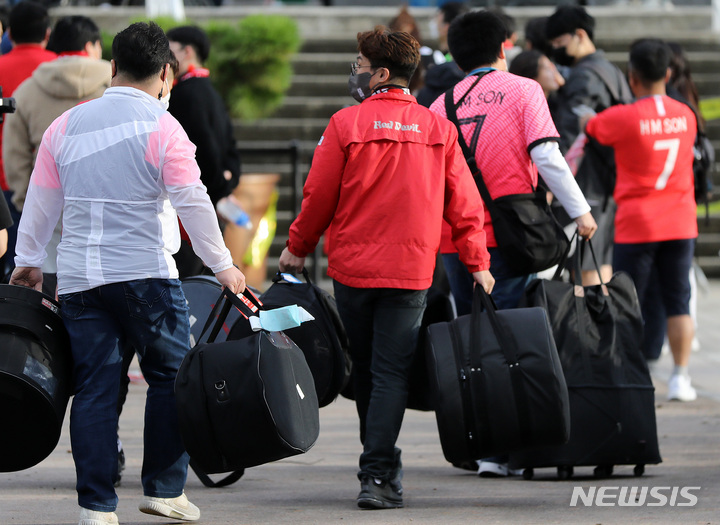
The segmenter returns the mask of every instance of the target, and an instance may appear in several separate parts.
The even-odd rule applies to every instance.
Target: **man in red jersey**
[[[9,35],[14,44],[13,49],[0,57],[0,86],[2,90],[3,97],[10,97],[21,83],[30,76],[38,65],[57,58],[56,54],[45,49],[50,33],[50,19],[46,7],[36,2],[25,0],[14,6],[9,16]],[[1,153],[3,124],[0,124],[0,183],[3,193],[16,225],[8,230],[8,250],[6,254],[0,261],[0,271],[3,275],[14,267],[14,263],[16,230],[19,219],[19,213],[11,202],[12,193],[7,184],[4,172]]]
[[[328,275],[333,278],[336,304],[348,334],[354,374],[354,387],[363,451],[359,461],[361,490],[356,501],[361,508],[402,508],[400,449],[395,446],[402,422],[408,393],[408,374],[413,361],[440,240],[442,217],[449,222],[461,259],[476,282],[490,294],[494,281],[489,271],[490,259],[485,244],[483,204],[457,141],[457,132],[451,123],[419,105],[406,87],[420,60],[419,43],[406,32],[390,32],[380,27],[358,35],[358,55],[349,80],[350,94],[362,103],[344,109],[334,114],[315,151],[313,163],[304,188],[302,210],[290,228],[288,245],[278,261],[281,271],[299,271],[328,225]]]
[[[695,114],[688,106],[667,96],[665,85],[669,77],[670,51],[665,43],[656,39],[642,39],[631,45],[628,73],[631,88],[637,99],[633,104],[609,108],[590,120],[585,132],[600,143],[614,148],[617,172],[614,194],[616,202],[614,268],[631,274],[642,305],[648,285],[654,267],[660,277],[660,290],[667,317],[667,334],[675,365],[669,384],[668,399],[691,401],[697,397],[687,372],[694,330],[689,311],[690,289],[689,275],[696,238],[698,234],[693,173],[693,147],[697,127]]]

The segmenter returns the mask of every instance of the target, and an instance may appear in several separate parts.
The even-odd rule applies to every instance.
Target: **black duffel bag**
[[[475,286],[472,313],[446,323],[433,324],[428,329],[428,367],[441,445],[445,458],[455,465],[520,449],[567,442],[569,434],[569,411],[568,392],[546,312],[541,308],[521,308],[496,311],[494,303],[481,286]]]
[[[175,391],[181,437],[193,464],[207,474],[235,471],[307,452],[315,443],[319,434],[319,409],[312,375],[300,349],[282,332],[257,331],[242,339],[217,343],[213,342],[233,304],[246,316],[254,315],[260,305],[256,298],[248,291],[239,297],[223,289],[206,323],[203,334],[213,325],[206,342],[199,342],[191,349],[180,366],[175,385]]]
[[[573,257],[572,282],[565,282],[560,279],[561,267],[551,280],[537,279],[528,284],[521,304],[545,308],[548,313],[569,393],[571,424],[570,438],[566,444],[510,454],[510,467],[527,469],[559,466],[558,474],[563,477],[573,466],[598,466],[597,475],[611,473],[613,465],[635,464],[636,474],[643,471],[645,465],[661,463],[658,443],[653,382],[642,352],[643,322],[638,298],[632,278],[624,272],[616,272],[607,283],[582,287],[580,257]],[[589,251],[601,282],[600,270],[590,241],[588,240]],[[578,240],[577,253],[587,252]],[[533,477],[526,469],[526,479]]]
[[[302,269],[306,283],[292,281],[279,272],[273,279],[273,283],[260,297],[265,311],[292,305],[300,306],[313,316],[315,320],[303,322],[300,326],[288,329],[283,331],[302,351],[313,376],[319,404],[321,408],[334,401],[349,379],[350,371],[349,343],[333,296],[310,281],[307,269]],[[248,335],[251,329],[246,320],[241,318],[234,323],[227,336],[229,340],[242,338]]]

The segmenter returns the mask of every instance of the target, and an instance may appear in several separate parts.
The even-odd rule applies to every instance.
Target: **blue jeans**
[[[496,281],[491,295],[499,309],[508,309],[517,307],[527,285],[535,276],[535,274],[523,275],[518,274],[508,267],[498,248],[488,248],[491,258],[490,271]],[[458,316],[470,314],[472,302],[473,277],[459,258],[459,254],[442,254],[442,258],[455,302]]]
[[[122,365],[122,351],[127,340],[136,349],[142,371],[148,387],[145,409],[142,483],[145,496],[168,498],[181,496],[185,484],[189,459],[179,434],[174,392],[174,382],[179,366],[190,347],[190,333],[187,305],[179,280],[144,279],[105,285],[90,290],[60,295],[61,311],[71,342],[74,365],[74,396],[70,417],[71,446],[76,467],[78,502],[81,507],[104,512],[115,511],[118,501],[113,485],[117,472],[117,407]]]
[[[334,289],[338,310],[348,335],[353,368],[355,402],[360,421],[360,439],[364,449],[359,461],[360,471],[359,476],[366,475],[389,481],[395,477],[400,466],[400,450],[395,447],[402,423],[408,395],[408,377],[417,347],[418,334],[426,304],[427,290],[422,291],[384,288],[353,288],[334,281]]]

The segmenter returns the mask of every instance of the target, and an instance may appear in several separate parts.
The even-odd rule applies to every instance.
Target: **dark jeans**
[[[382,288],[353,288],[334,281],[334,291],[338,309],[348,335],[353,368],[355,401],[360,421],[360,438],[363,448],[359,463],[361,476],[366,474],[378,479],[393,480],[400,465],[400,451],[395,446],[402,423],[408,395],[408,375],[417,347],[418,334],[426,304],[427,290],[422,291]]]
[[[138,353],[141,369],[148,386],[145,410],[143,463],[141,477],[144,495],[171,499],[182,494],[187,474],[188,456],[184,449],[179,433],[174,393],[174,383],[180,363],[190,348],[190,333],[187,304],[178,280],[145,279],[105,285],[90,290],[60,295],[62,315],[70,337],[73,357],[74,395],[70,417],[71,444],[76,467],[78,500],[80,506],[102,512],[114,511],[118,503],[113,483],[117,476],[118,462],[117,438],[118,400],[123,354],[126,344],[132,344]]]
[[[499,309],[508,309],[517,307],[521,297],[528,283],[534,278],[536,274],[519,275],[508,267],[498,248],[488,248],[491,258],[490,271],[496,281],[491,295]],[[460,260],[458,253],[452,254],[443,254],[442,258],[455,302],[458,316],[470,314],[471,310],[473,285],[474,281],[472,275]]]
[[[627,272],[633,279],[643,314],[644,324],[644,342],[643,353],[647,359],[653,360],[659,358],[666,330],[666,320],[668,316],[688,315],[691,291],[689,278],[696,239],[684,239],[649,243],[615,244],[613,270]]]

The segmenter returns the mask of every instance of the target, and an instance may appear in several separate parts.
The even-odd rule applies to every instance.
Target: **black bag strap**
[[[283,272],[278,271],[272,279],[272,283],[283,282],[290,282],[284,277]],[[302,274],[307,284],[313,284],[310,278],[308,270],[303,266]]]
[[[461,105],[463,101],[479,82],[483,76],[490,71],[486,71],[477,75],[477,79],[456,103],[454,101],[454,87],[445,92],[444,100],[447,118],[454,124],[458,132],[458,141],[482,198],[492,217],[496,216],[495,206],[493,200],[485,183],[475,157],[475,152],[469,147],[464,138],[457,115],[457,108]]]
[[[507,363],[512,387],[517,409],[517,419],[520,435],[524,441],[531,436],[530,427],[530,412],[526,393],[523,383],[523,373],[520,368],[520,364],[518,359],[519,351],[515,338],[502,327],[497,317],[497,307],[488,293],[480,285],[475,285],[473,295],[471,315],[471,326],[470,330],[471,340],[470,344],[474,355],[481,356],[479,328],[480,324],[480,314],[483,310],[487,315],[493,332]]]
[[[607,65],[591,60],[580,62],[577,66],[593,72],[602,82],[610,95],[612,105],[629,103],[629,95],[622,85],[624,77],[620,70],[615,70],[615,66],[608,67]]]
[[[569,254],[574,242],[578,236],[578,230],[576,229],[567,246],[560,261],[554,274],[551,280],[556,281],[560,281],[562,273],[564,269],[569,256]]]
[[[234,294],[224,287],[223,288],[220,295],[209,315],[198,339],[198,343],[203,337],[212,324],[212,329],[208,337],[206,343],[214,342],[233,305],[237,308],[245,318],[252,316],[257,315],[258,310],[262,309],[262,304],[250,289],[246,287],[244,292],[239,295]]]
[[[245,469],[240,469],[232,472],[223,478],[217,481],[213,481],[196,463],[191,457],[189,464],[192,469],[198,478],[206,487],[215,488],[225,487],[239,480],[244,475]]]

